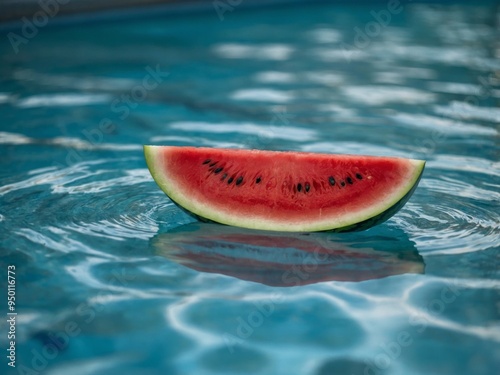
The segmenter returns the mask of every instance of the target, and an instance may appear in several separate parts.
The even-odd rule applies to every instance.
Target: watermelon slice
[[[405,204],[415,190],[424,168],[425,161],[402,158],[308,153],[166,146],[144,146],[146,161],[153,178],[159,186],[176,204],[203,220],[241,227],[264,230],[305,232],[333,230],[337,231],[362,230],[387,220]]]

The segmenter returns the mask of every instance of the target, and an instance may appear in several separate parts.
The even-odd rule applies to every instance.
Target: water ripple
[[[255,88],[253,89],[243,89],[235,91],[231,94],[231,98],[235,100],[258,101],[276,103],[285,103],[290,101],[293,99],[293,95],[287,92],[279,90],[266,88]]]
[[[496,123],[500,123],[500,108],[494,107],[487,107],[481,106],[481,107],[470,104],[464,102],[452,101],[449,105],[443,106],[434,106],[436,113],[448,116],[453,118],[468,119],[475,119],[487,121],[491,121]]]
[[[40,95],[19,99],[14,103],[21,108],[48,107],[59,106],[91,105],[105,103],[109,102],[111,98],[109,95],[103,94],[84,94],[63,93],[59,94],[50,94]]]
[[[68,137],[55,137],[47,139],[32,138],[18,133],[0,132],[0,144],[11,144],[15,145],[26,144],[34,144],[48,146],[54,146],[62,148],[78,150],[99,150],[122,151],[140,150],[142,146],[135,144],[127,144],[105,143],[101,142],[97,143],[92,142],[78,138]]]
[[[477,135],[494,136],[498,134],[498,130],[478,125],[472,124],[428,115],[422,115],[402,113],[399,113],[391,117],[396,121],[401,124],[406,126],[417,127],[421,129],[423,128],[430,131],[437,131],[455,136],[464,134]]]
[[[405,103],[412,104],[429,103],[435,101],[435,96],[431,93],[417,89],[408,87],[388,86],[351,86],[343,89],[344,94],[348,96],[350,99],[370,105],[383,105],[389,103]]]
[[[271,60],[275,60],[279,61],[284,60],[288,60],[294,50],[292,46],[281,44],[274,44],[252,45],[233,43],[223,43],[225,44],[220,44],[213,47],[213,51],[218,55],[224,58],[233,59],[248,59]]]
[[[265,136],[269,135],[276,138],[288,141],[294,141],[298,142],[303,141],[310,141],[316,139],[317,133],[314,129],[310,129],[299,127],[280,125],[264,125],[249,123],[218,123],[196,122],[177,122],[169,124],[170,128],[185,132],[199,132],[219,134],[224,134],[233,133],[251,135],[258,135]]]
[[[290,83],[295,81],[295,78],[293,74],[284,72],[276,71],[265,71],[255,74],[255,80],[259,82],[266,83],[282,84],[283,83]]]

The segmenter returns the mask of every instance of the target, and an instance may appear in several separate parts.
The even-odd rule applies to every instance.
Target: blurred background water
[[[27,23],[2,25],[0,51],[0,207],[2,311],[7,312],[7,265],[16,266],[16,369],[3,356],[2,373],[35,374],[425,374],[497,374],[500,367],[499,138],[500,110],[500,11],[496,2],[448,3],[384,2],[353,4],[329,2],[262,7],[222,0],[200,7],[149,8],[145,12],[123,11],[120,17],[85,15],[73,18],[27,15]],[[298,238],[244,232],[228,240],[226,228],[199,225],[173,205],[152,181],[142,154],[142,144],[164,144],[403,156],[428,160],[424,176],[411,201],[388,222],[357,235],[312,234]],[[5,355],[8,327],[6,315],[1,324],[0,343]]]

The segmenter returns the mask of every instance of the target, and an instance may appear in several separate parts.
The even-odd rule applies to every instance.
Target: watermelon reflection
[[[171,260],[198,271],[222,274],[272,286],[295,286],[335,280],[340,281],[360,281],[407,273],[424,273],[424,262],[412,243],[402,231],[397,231],[386,228],[373,234],[367,232],[347,234],[336,234],[322,233],[300,234],[256,231],[207,223],[193,223],[179,227],[172,231],[156,235],[151,241],[157,253]]]

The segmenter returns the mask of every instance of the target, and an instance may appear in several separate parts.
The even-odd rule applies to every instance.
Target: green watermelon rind
[[[411,176],[401,188],[398,194],[394,194],[376,209],[371,212],[367,209],[361,217],[345,222],[327,223],[323,221],[319,223],[313,223],[306,221],[302,224],[272,223],[255,220],[247,220],[243,218],[231,218],[208,207],[204,207],[200,202],[193,204],[189,196],[185,195],[171,183],[164,173],[164,166],[159,163],[155,149],[160,149],[161,146],[144,145],[144,152],[147,165],[154,180],[164,193],[178,206],[189,214],[202,221],[213,222],[252,229],[275,231],[304,232],[316,232],[320,231],[341,232],[365,230],[388,220],[403,207],[413,194],[422,176],[425,165],[425,160],[405,159],[414,165],[414,170]]]

